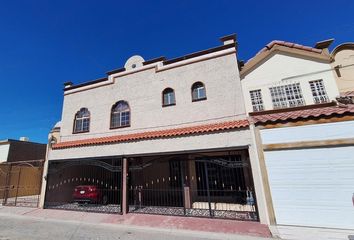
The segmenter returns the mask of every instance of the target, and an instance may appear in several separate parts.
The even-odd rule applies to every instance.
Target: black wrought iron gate
[[[49,208],[70,210],[96,212],[115,213],[121,213],[122,183],[122,160],[119,158],[111,158],[107,159],[90,159],[70,160],[50,161],[48,166],[47,183],[45,202],[45,208]]]
[[[136,158],[129,158],[128,198],[129,212],[156,214],[221,218],[237,219],[244,220],[258,220],[253,183],[246,150],[237,152],[225,152],[209,154],[196,154],[156,157]]]

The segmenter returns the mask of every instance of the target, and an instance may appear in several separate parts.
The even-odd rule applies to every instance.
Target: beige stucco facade
[[[63,142],[118,135],[176,128],[243,119],[247,118],[243,97],[235,47],[229,47],[215,51],[208,51],[204,54],[167,64],[163,64],[163,60],[143,65],[144,59],[137,55],[127,60],[124,71],[108,75],[107,80],[64,91],[64,101],[59,133],[55,131],[55,136],[59,142]],[[111,156],[127,156],[157,154],[178,153],[198,151],[210,151],[224,149],[247,149],[250,159],[255,191],[257,200],[260,223],[269,224],[269,218],[264,199],[263,183],[259,173],[260,168],[255,147],[249,127],[213,133],[196,134],[176,137],[143,140],[90,146],[48,150],[48,160],[72,159]],[[121,100],[127,101],[130,107],[131,117],[130,127],[110,129],[110,112],[113,104]],[[90,131],[86,133],[73,134],[73,125],[75,114],[83,107],[90,111]],[[202,82],[206,89],[206,100],[200,101],[192,101],[191,86],[196,82]],[[176,104],[172,106],[162,107],[162,91],[166,88],[172,88],[175,93]],[[228,39],[223,45],[234,44],[233,40]],[[45,193],[45,180],[41,191]],[[44,194],[42,194],[41,207],[44,202]]]
[[[332,64],[331,64],[335,71],[334,72],[339,90],[342,93],[350,91],[354,91],[354,43],[345,43],[340,45],[339,45],[332,51],[331,55],[333,59],[333,60]]]
[[[245,118],[245,111],[243,103],[243,99],[237,66],[235,48],[203,56],[197,61],[190,63],[182,61],[173,66],[163,66],[159,63],[138,67],[121,73],[110,75],[107,83],[88,86],[87,90],[79,88],[65,92],[61,124],[60,141],[65,141],[95,137],[106,136],[136,132],[187,125],[204,123],[217,120],[225,120]],[[131,111],[131,127],[114,130],[110,130],[110,113],[112,105],[121,100],[128,101]],[[90,132],[82,134],[72,134],[74,115],[83,107],[87,108],[90,112],[91,117]],[[191,90],[192,84],[198,81],[204,83],[206,88],[207,100],[203,101],[192,102]],[[162,107],[162,91],[166,88],[171,88],[175,91],[176,106]]]

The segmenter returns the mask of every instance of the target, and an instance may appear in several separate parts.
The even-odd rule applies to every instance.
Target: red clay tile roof
[[[292,48],[308,51],[316,53],[322,53],[322,50],[320,49],[313,48],[311,47],[298,44],[284,41],[277,40],[273,40],[273,41],[267,44],[264,48],[260,50],[257,54],[259,54],[266,51],[270,50],[273,46],[278,45],[287,47]]]
[[[52,146],[52,149],[60,149],[92,145],[109,144],[130,141],[144,140],[148,139],[163,138],[181,136],[185,135],[200,134],[211,132],[221,131],[239,128],[248,127],[249,125],[249,121],[245,119],[243,120],[239,120],[209,124],[193,126],[180,128],[151,131],[121,135],[118,135],[106,137],[93,138],[80,140],[61,142],[56,144]]]
[[[277,40],[273,40],[273,41],[269,43],[264,47],[257,53],[245,63],[245,67],[248,63],[249,64],[261,54],[265,52],[269,52],[274,46],[279,45],[277,46],[282,46],[290,48],[302,50],[310,52],[320,54],[321,56],[322,52],[322,49],[319,49],[311,47],[298,44],[284,41]]]
[[[333,106],[318,108],[314,108],[301,110],[291,111],[291,110],[284,112],[267,114],[259,115],[252,116],[251,119],[253,123],[267,123],[281,121],[289,120],[304,119],[312,117],[319,117],[330,116],[341,115],[349,113],[350,114],[354,114],[354,105],[352,104],[347,104],[349,105],[341,106]]]

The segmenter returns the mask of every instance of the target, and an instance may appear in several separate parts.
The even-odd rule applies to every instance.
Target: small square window
[[[259,89],[260,90],[256,90],[250,91],[251,103],[252,103],[253,111],[263,111],[264,109],[262,97],[261,90]]]
[[[313,97],[315,104],[317,104],[329,102],[329,99],[327,95],[323,81],[324,80],[314,80],[316,81],[311,81],[309,82],[311,89]]]

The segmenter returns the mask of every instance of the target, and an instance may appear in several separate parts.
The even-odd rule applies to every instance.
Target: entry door
[[[277,224],[304,226],[336,228],[347,229],[354,229],[354,207],[352,201],[352,196],[354,192],[354,146],[345,147],[292,150],[274,151],[265,152],[265,159],[276,219]]]

